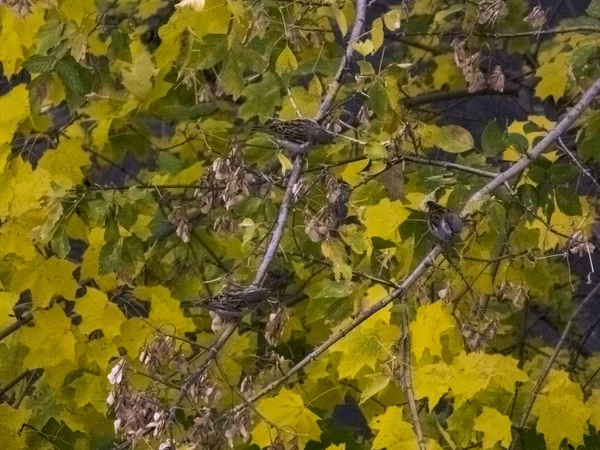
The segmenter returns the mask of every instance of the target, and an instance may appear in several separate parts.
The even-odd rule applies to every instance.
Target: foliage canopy
[[[6,449],[213,448],[221,447],[314,450],[404,450],[598,447],[600,443],[600,357],[585,346],[598,321],[582,320],[582,312],[598,314],[592,231],[600,188],[593,168],[600,160],[600,114],[591,101],[600,89],[600,1],[592,0],[585,14],[561,20],[539,6],[520,0],[367,2],[363,0],[182,0],[5,0],[0,2],[0,59],[6,80],[0,100],[0,431]],[[272,120],[316,119],[336,136],[332,142],[296,156],[282,148],[263,127]],[[460,238],[442,247],[428,233],[424,203],[433,200],[463,214],[466,225]],[[247,286],[268,286],[269,298],[241,320],[199,308],[198,298],[239,299]],[[470,101],[467,120],[447,113]],[[518,168],[504,184],[497,175]],[[559,138],[549,131],[564,125]]]

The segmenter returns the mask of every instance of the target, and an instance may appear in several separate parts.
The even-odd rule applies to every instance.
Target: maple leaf
[[[59,295],[69,299],[74,299],[78,284],[72,274],[77,265],[69,261],[63,260],[53,257],[46,260],[41,255],[36,255],[36,257],[30,261],[26,262],[19,266],[14,274],[9,287],[12,292],[18,293],[30,289],[35,304],[44,307],[48,306],[53,297]]]
[[[484,449],[493,449],[499,441],[503,447],[508,447],[510,444],[512,439],[511,426],[511,421],[509,417],[502,414],[495,409],[487,407],[483,407],[483,411],[474,421],[474,429],[483,433],[483,439],[482,441]]]
[[[301,396],[287,389],[283,388],[276,396],[263,400],[257,405],[257,409],[261,416],[265,417],[271,422],[260,421],[252,431],[252,442],[262,448],[268,446],[277,439],[284,443],[288,443],[297,439],[298,449],[303,450],[309,440],[319,440],[321,432],[317,422],[320,418],[305,406]],[[269,423],[276,425],[278,429],[273,428]]]
[[[402,409],[396,406],[389,406],[384,413],[374,418],[371,423],[371,427],[378,432],[373,442],[372,447],[373,450],[383,449],[392,450],[401,450],[418,448],[417,440],[412,428],[412,425],[404,421]]]
[[[480,391],[491,388],[500,388],[508,391],[512,391],[516,382],[529,382],[529,377],[521,370],[517,366],[518,361],[510,357],[497,354],[474,353],[461,353],[455,358],[451,366],[451,375],[448,380],[448,384],[451,389],[457,405],[461,405]]]
[[[460,351],[461,341],[460,334],[454,318],[451,314],[449,308],[441,302],[438,302],[420,307],[417,311],[416,319],[410,325],[411,340],[413,352],[417,360],[421,359],[427,350],[431,357],[435,356],[442,357],[442,339],[447,338],[449,343],[448,347],[453,353]]]
[[[78,328],[83,333],[88,334],[97,329],[101,329],[104,336],[108,339],[112,339],[120,334],[120,326],[122,322],[126,320],[123,314],[116,304],[109,302],[106,294],[98,290],[91,288],[87,288],[86,295],[76,300],[75,309],[82,317],[82,322]],[[101,322],[97,318],[102,318]]]
[[[579,384],[571,381],[566,371],[552,370],[549,374],[538,396],[532,412],[538,419],[536,426],[537,431],[543,434],[548,448],[552,450],[560,448],[561,442],[565,439],[576,447],[583,444],[583,435],[588,432],[587,420],[592,416],[588,404],[583,403],[583,393]]]
[[[71,322],[59,306],[55,305],[48,310],[33,312],[34,326],[25,328],[21,330],[19,337],[22,343],[31,349],[24,360],[24,366],[31,369],[42,367],[47,368],[55,366],[63,360],[73,361],[75,356],[75,347],[76,341],[71,331]]]

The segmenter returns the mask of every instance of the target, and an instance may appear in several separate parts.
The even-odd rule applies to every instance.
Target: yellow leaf
[[[77,378],[67,385],[75,389],[76,393],[73,397],[78,408],[82,408],[90,403],[99,413],[106,414],[108,407],[106,400],[111,387],[106,376],[102,375],[96,375],[84,372],[81,376]]]
[[[379,237],[383,239],[395,240],[397,236],[397,228],[410,216],[410,211],[403,205],[401,201],[396,201],[390,202],[389,198],[384,198],[376,205],[370,205],[365,207],[364,223],[367,237]]]
[[[538,432],[544,435],[548,450],[557,450],[561,447],[561,443],[564,438],[576,448],[584,443],[582,436],[588,432],[588,426],[586,422],[590,418],[591,412],[587,404],[583,404],[583,395],[579,385],[570,381],[566,372],[553,370],[541,393],[538,397],[534,407],[533,414],[538,417],[536,428]]]
[[[30,261],[36,256],[37,252],[34,241],[35,235],[35,228],[41,226],[45,219],[48,211],[40,210],[35,210],[4,222],[0,228],[0,259],[8,255],[13,254],[21,258],[26,261]]]
[[[82,25],[86,19],[91,20],[91,17],[95,16],[98,12],[94,4],[85,2],[80,2],[80,0],[63,0],[60,5],[60,10],[66,17],[74,22],[79,26],[83,26]]]
[[[317,75],[315,75],[311,80],[309,83],[308,90],[309,94],[318,99],[320,99],[322,95],[323,91],[322,85]]]
[[[335,7],[331,7],[331,9],[336,20],[337,24],[343,38],[346,35],[348,31],[348,27],[346,18],[342,9],[339,9]]]
[[[293,166],[293,165],[290,159],[282,153],[281,152],[277,154],[278,159],[281,165],[281,167],[282,175],[286,176],[285,175],[287,172],[292,170]]]
[[[399,331],[397,325],[386,325],[384,321],[376,314],[368,319],[352,331],[343,339],[331,347],[331,352],[342,352],[342,357],[337,367],[339,378],[355,378],[358,373],[366,366],[373,370],[377,368],[377,361],[381,358],[385,358],[389,356],[389,350],[398,338]]]
[[[33,55],[36,35],[39,29],[44,23],[44,18],[45,12],[42,8],[34,7],[31,12],[22,18],[10,7],[3,7],[0,11],[0,20],[2,24],[2,28],[0,34],[0,40],[2,44],[0,47],[0,61],[2,61],[4,75],[10,78],[15,73],[19,71],[24,60]],[[5,108],[0,108],[0,111],[6,112]],[[21,85],[24,90],[26,85]],[[19,105],[22,107],[26,105]]]
[[[417,366],[414,373],[414,387],[417,398],[428,398],[429,409],[433,409],[436,406],[442,396],[448,392],[450,379],[452,375],[450,367],[445,362],[440,362],[435,364],[429,364],[421,367]]]
[[[76,341],[70,330],[71,326],[71,322],[60,307],[55,304],[51,309],[47,310],[37,311],[33,313],[33,327],[26,327],[22,329],[19,335],[20,341],[30,349],[23,363],[24,367],[31,369],[38,368],[46,368],[54,366],[64,360],[73,361],[75,356],[75,347]]]
[[[286,446],[295,441],[299,450],[303,450],[309,440],[318,441],[322,432],[316,422],[320,418],[305,406],[301,396],[287,389],[283,388],[276,396],[261,401],[257,406],[260,416],[264,416],[269,422],[259,421],[252,431],[252,442],[262,448],[271,445],[277,438]],[[273,428],[270,423],[274,424],[278,429]]]
[[[385,26],[391,31],[395,31],[400,28],[401,24],[401,14],[400,10],[393,9],[384,14],[383,19]]]
[[[3,448],[6,450],[21,450],[26,447],[25,435],[17,432],[22,429],[23,424],[27,422],[29,414],[25,412],[24,408],[16,409],[6,403],[0,404],[0,432],[3,437]]]
[[[372,40],[368,39],[362,42],[360,41],[353,44],[354,49],[359,53],[364,56],[366,56],[374,52],[374,45]]]
[[[17,271],[13,275],[10,285],[10,291],[17,293],[30,289],[35,306],[47,307],[52,298],[59,295],[69,299],[74,299],[78,284],[73,277],[72,273],[77,266],[69,261],[59,259],[54,256],[46,260],[41,255],[36,255],[36,257],[20,266]]]
[[[483,438],[482,442],[484,450],[494,448],[497,442],[500,442],[502,446],[508,448],[512,439],[511,426],[511,421],[509,417],[500,413],[500,412],[495,409],[483,406],[483,411],[474,421],[474,430],[483,432]]]
[[[336,240],[328,240],[321,243],[322,254],[333,263],[333,269],[336,281],[342,278],[349,280],[352,278],[352,268],[347,263],[345,250],[342,244]]]
[[[24,84],[20,84],[4,95],[0,97],[0,144],[9,143],[12,139],[15,132],[20,122],[24,119],[28,117],[30,110],[29,105],[29,94]]]
[[[329,445],[325,450],[345,450],[346,446],[345,447],[345,443],[342,443],[338,445],[333,444]]]
[[[442,357],[442,339],[447,338],[454,351],[458,345],[458,350],[460,350],[461,337],[457,327],[456,322],[448,307],[441,302],[437,302],[418,308],[416,318],[410,325],[412,349],[417,361],[422,358],[427,349],[430,356],[437,356]]]
[[[9,292],[0,292],[0,329],[4,329],[8,325],[14,323],[16,319],[15,320],[14,314],[13,308],[19,299],[19,295]]]
[[[105,337],[97,339],[93,339],[86,342],[79,342],[76,346],[76,358],[81,368],[88,368],[93,369],[96,365],[103,371],[108,372],[114,364],[109,361],[114,357],[120,356],[119,355],[118,345],[110,341]]]
[[[155,330],[146,320],[135,317],[136,318],[129,319],[121,323],[121,331],[120,336],[115,339],[115,343],[125,348],[128,356],[134,359],[138,357],[143,346],[149,343]]]
[[[403,414],[402,409],[396,406],[389,406],[384,413],[374,418],[371,423],[371,427],[378,432],[373,442],[372,447],[373,450],[383,449],[392,450],[413,450],[418,448],[416,437],[410,424],[403,420]]]
[[[569,80],[569,72],[572,56],[570,52],[564,52],[557,55],[549,61],[542,63],[537,70],[536,76],[540,77],[540,82],[536,85],[535,92],[535,96],[539,97],[543,100],[552,95],[557,102],[564,94]]]
[[[315,116],[319,109],[319,100],[310,94],[305,88],[299,86],[295,86],[290,89],[290,95],[284,97],[282,103],[282,108],[279,113],[279,119],[284,120],[289,120],[296,119],[300,116],[309,118]]]
[[[62,139],[56,149],[51,150],[47,150],[39,161],[38,168],[46,170],[50,175],[52,180],[61,187],[67,189],[71,189],[76,185],[81,183],[84,177],[82,170],[90,164],[89,157],[82,149],[82,141],[79,139]]]
[[[14,158],[4,172],[0,177],[0,192],[2,192],[2,196],[0,196],[0,220],[5,220],[7,216],[16,217],[33,210],[38,210],[42,208],[40,200],[51,192],[50,178],[48,172],[42,169],[33,171],[29,163],[20,158]]]
[[[101,329],[104,336],[109,340],[119,335],[121,323],[126,320],[123,314],[116,304],[109,302],[106,294],[93,288],[88,287],[86,294],[82,297],[76,300],[75,309],[82,317],[82,321],[78,328],[83,334],[88,334],[97,329]]]
[[[364,159],[358,161],[347,164],[341,174],[342,179],[350,185],[355,186],[362,181],[362,177],[361,172],[369,163],[369,159]]]
[[[284,50],[281,52],[276,61],[276,71],[278,75],[282,75],[293,72],[298,69],[298,63],[296,58],[289,46],[286,46]]]
[[[373,21],[372,25],[371,36],[373,47],[373,52],[376,52],[383,45],[384,39],[383,22],[381,18],[378,18]]]
[[[586,403],[590,410],[590,424],[594,426],[596,430],[600,430],[600,390],[596,389],[592,389],[592,395],[588,399]]]
[[[362,404],[372,397],[380,392],[385,389],[388,385],[390,381],[389,375],[382,373],[375,373],[364,376],[368,381],[360,396],[359,404]]]
[[[170,291],[165,287],[159,285],[151,287],[143,286],[139,286],[134,290],[134,295],[139,298],[150,302],[151,306],[148,322],[156,327],[164,330],[172,334],[182,335],[186,332],[195,330],[195,326],[190,318],[184,316],[179,302],[172,297]]]
[[[465,129],[457,125],[440,126],[425,124],[422,125],[422,132],[423,145],[428,148],[434,147],[438,147],[449,153],[462,153],[471,150],[474,145],[474,141],[472,135]]]
[[[445,86],[451,89],[457,89],[464,88],[466,84],[461,70],[456,65],[453,54],[443,54],[445,55],[435,56],[434,60],[437,66],[436,70],[433,73],[433,83],[432,85],[434,89],[441,89]]]
[[[152,80],[157,71],[152,61],[152,57],[140,40],[134,40],[130,46],[132,57],[132,62],[128,63],[120,60],[114,62],[115,67],[119,70],[123,79],[123,85],[134,95],[140,100],[144,100],[148,92],[152,89],[153,85]]]
[[[452,390],[456,405],[460,406],[479,392],[487,389],[491,385],[512,392],[516,382],[524,382],[529,381],[528,375],[516,366],[518,361],[510,357],[497,354],[474,353],[462,353],[455,358],[451,366],[452,375],[449,380],[449,385]]]

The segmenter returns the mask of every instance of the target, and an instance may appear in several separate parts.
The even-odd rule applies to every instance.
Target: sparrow
[[[443,242],[449,242],[459,235],[463,227],[463,221],[459,215],[440,205],[432,201],[428,201],[426,204],[428,211],[427,223],[429,231],[439,240]]]
[[[266,125],[266,129],[275,139],[278,143],[292,154],[299,154],[307,152],[314,144],[327,144],[332,142],[335,135],[324,128],[316,121],[309,119],[296,119],[288,121],[274,120]]]
[[[260,286],[251,286],[245,287],[232,287],[221,293],[199,301],[193,301],[188,304],[182,306],[189,306],[200,307],[214,312],[220,316],[231,318],[241,318],[245,315],[257,309],[271,295],[271,290]]]

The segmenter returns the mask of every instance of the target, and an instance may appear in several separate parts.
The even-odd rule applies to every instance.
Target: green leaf
[[[242,71],[239,66],[238,59],[234,52],[231,52],[220,75],[219,84],[225,93],[230,94],[236,101],[241,95],[244,88],[244,81]]]
[[[581,216],[583,212],[581,204],[578,196],[576,191],[571,187],[566,186],[562,186],[555,189],[555,196],[557,205],[560,210],[564,213],[569,216]]]
[[[369,105],[375,113],[379,119],[383,119],[385,115],[387,108],[387,96],[385,87],[383,83],[379,81],[377,81],[371,85],[367,92],[369,99]]]
[[[134,264],[138,262],[144,260],[144,246],[142,240],[136,236],[127,236],[123,240],[122,258],[124,262]]]
[[[281,76],[285,74],[294,72],[298,67],[298,63],[296,57],[287,45],[284,50],[281,52],[276,61],[276,70],[277,74]]]
[[[118,242],[111,242],[104,244],[101,249],[99,255],[99,274],[104,275],[110,273],[114,271],[120,266],[121,260],[121,248],[118,244]]]
[[[246,99],[238,111],[238,116],[245,121],[257,116],[261,122],[273,117],[275,113],[275,109],[281,104],[280,86],[276,78],[271,72],[266,72],[260,82],[248,85],[243,89],[242,96]]]
[[[138,214],[137,207],[133,204],[126,204],[118,208],[118,213],[117,215],[119,224],[125,228],[129,230],[131,226],[133,226],[137,220]]]
[[[194,42],[192,53],[190,58],[189,65],[196,68],[198,70],[203,70],[213,67],[224,59],[227,54],[227,42],[226,35],[206,35],[201,40]]]
[[[600,145],[597,144],[600,142],[600,114],[596,112],[590,115],[590,118],[584,128],[584,132],[583,139],[578,139],[577,147],[579,155],[585,160],[592,159],[596,161],[600,161]]]
[[[59,61],[53,56],[47,55],[34,55],[23,63],[23,67],[32,73],[43,73],[51,71],[55,68]]]
[[[597,19],[600,19],[600,0],[592,0],[586,10],[586,12],[588,15]]]
[[[59,61],[56,67],[57,73],[66,90],[68,104],[77,105],[83,101],[85,95],[91,91],[91,75],[88,70],[75,61],[75,59],[71,56],[66,56]]]
[[[488,123],[483,132],[481,140],[482,140],[482,148],[484,155],[489,156],[495,156],[500,154],[504,151],[505,147],[504,140],[504,132],[495,120]]]
[[[423,134],[423,143],[425,147],[434,147],[436,146],[449,153],[460,153],[468,151],[472,149],[474,145],[474,140],[470,133],[465,129],[456,125],[451,125],[439,127],[434,125],[424,125]]]
[[[104,233],[104,239],[106,243],[114,243],[118,241],[120,237],[120,233],[118,223],[113,210],[109,216],[108,216]]]
[[[66,228],[64,224],[61,224],[57,229],[52,238],[51,243],[51,247],[56,256],[60,259],[64,259],[70,251],[70,243],[69,238],[66,232]]]
[[[175,95],[168,93],[166,96],[152,103],[149,109],[151,113],[156,115],[165,119],[180,120],[193,120],[210,115],[217,107],[211,102],[207,102],[195,104],[190,104],[183,102]]]
[[[131,41],[128,35],[121,32],[115,29],[111,35],[111,41],[108,48],[108,53],[107,55],[110,60],[121,60],[125,62],[132,63],[132,56],[131,51],[129,46]]]

